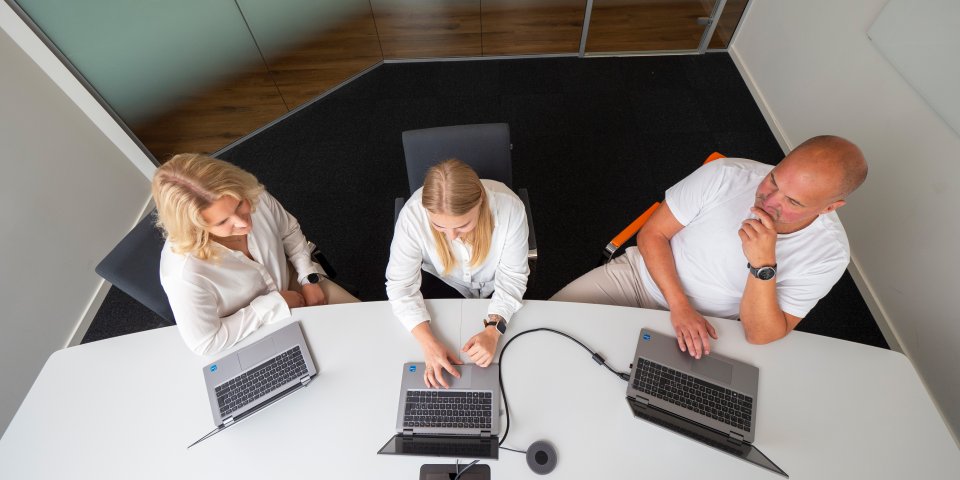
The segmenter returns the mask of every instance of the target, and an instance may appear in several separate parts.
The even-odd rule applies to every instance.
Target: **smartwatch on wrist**
[[[768,266],[754,267],[748,262],[747,266],[751,275],[760,280],[766,281],[772,279],[776,275],[777,271],[777,265]]]
[[[483,319],[484,328],[491,326],[494,326],[501,335],[505,334],[506,330],[506,322],[503,318],[498,316],[496,320]]]
[[[308,284],[315,284],[319,283],[322,279],[327,278],[326,275],[321,274],[317,273],[312,273],[308,275],[307,275],[306,279]]]

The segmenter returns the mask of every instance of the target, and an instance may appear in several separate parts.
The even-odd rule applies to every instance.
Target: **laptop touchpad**
[[[461,376],[459,379],[449,374],[448,372],[444,371],[444,377],[447,381],[451,389],[452,388],[471,388],[471,380],[473,368],[480,368],[470,365],[454,366],[460,372]]]
[[[733,365],[709,356],[704,356],[697,360],[693,360],[692,365],[692,371],[699,374],[704,375],[716,381],[721,382],[726,384],[730,384],[732,380]]]
[[[238,356],[242,370],[246,370],[262,362],[275,354],[276,350],[273,337],[268,337],[249,346],[239,351]]]

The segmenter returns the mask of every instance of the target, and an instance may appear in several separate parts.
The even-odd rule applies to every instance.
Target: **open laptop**
[[[499,365],[495,364],[482,368],[472,364],[457,366],[462,376],[458,379],[446,374],[450,388],[431,389],[424,384],[423,375],[425,363],[404,363],[403,368],[395,435],[380,449],[379,454],[390,454],[485,459],[497,459],[499,451],[498,441],[500,412]]]
[[[306,386],[317,371],[303,336],[299,322],[294,322],[257,341],[203,367],[203,373],[214,422],[217,428],[192,444],[189,448],[245,418],[278,401],[289,394]]]
[[[676,338],[646,329],[642,329],[634,358],[635,362],[627,390],[627,400],[635,416],[784,476],[789,476],[753,445],[756,428],[757,396],[759,371],[757,367],[713,353],[698,360],[679,350]]]

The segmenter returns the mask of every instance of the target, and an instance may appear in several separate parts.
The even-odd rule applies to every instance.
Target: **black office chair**
[[[156,212],[152,212],[139,222],[134,227],[95,268],[96,273],[113,285],[150,309],[171,324],[175,324],[175,319],[165,292],[160,282],[159,269],[161,251],[165,241],[160,231],[154,225]]]
[[[402,138],[409,185],[411,194],[421,187],[427,170],[432,166],[447,159],[456,158],[467,164],[476,171],[480,178],[500,181],[515,191],[525,207],[529,230],[528,245],[528,260],[531,270],[530,280],[532,281],[538,256],[532,213],[528,191],[524,188],[514,189],[512,179],[512,164],[509,125],[504,123],[450,126],[406,131],[402,133]],[[401,197],[395,200],[395,222],[406,200]]]
[[[160,257],[165,240],[159,230],[155,226],[155,210],[139,222],[95,268],[96,273],[119,289],[147,307],[172,325],[176,323],[169,301],[160,281],[159,273]],[[330,280],[336,278],[336,271],[324,255],[315,249],[312,253],[313,260],[322,266]],[[355,296],[359,296],[358,290],[350,285],[340,283],[340,286]]]

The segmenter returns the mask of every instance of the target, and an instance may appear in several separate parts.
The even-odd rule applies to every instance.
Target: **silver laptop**
[[[299,322],[294,322],[272,333],[258,341],[203,367],[203,373],[212,414],[217,428],[190,446],[194,445],[272,404],[308,384],[317,371],[302,333]]]
[[[627,400],[635,416],[732,455],[786,477],[786,473],[771,461],[751,443],[755,438],[759,368],[713,353],[698,360],[679,349],[676,338],[646,329],[642,329],[634,358],[635,362],[627,390]]]
[[[493,364],[485,368],[474,365],[456,366],[462,376],[458,379],[445,373],[450,388],[431,389],[424,384],[423,375],[425,364],[421,362],[403,364],[401,387],[396,424],[397,433],[377,453],[426,456],[497,459],[500,412],[499,365]]]

